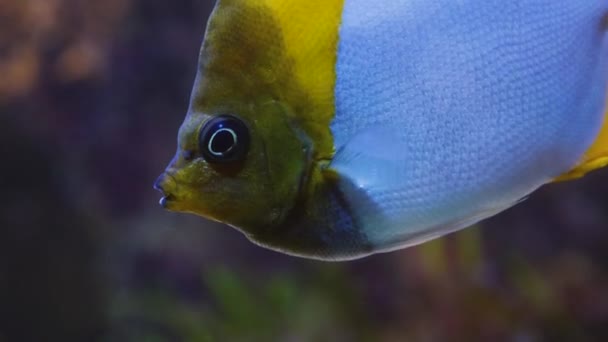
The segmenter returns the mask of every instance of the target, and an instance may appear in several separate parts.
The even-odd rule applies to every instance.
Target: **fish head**
[[[212,220],[223,222],[248,232],[275,226],[284,219],[311,185],[309,177],[318,160],[330,158],[333,152],[333,142],[329,126],[334,110],[335,52],[337,48],[337,29],[340,7],[332,1],[331,10],[319,11],[321,0],[302,8],[302,4],[270,0],[252,2],[229,0],[219,0],[209,20],[200,53],[198,69],[191,96],[189,110],[178,134],[178,148],[174,157],[157,181],[155,187],[163,193],[161,205],[172,211],[193,213]],[[311,13],[320,15],[328,20],[317,20]]]
[[[155,184],[155,188],[163,193],[161,205],[171,211],[194,213],[209,219],[226,223],[245,230],[271,226],[281,221],[295,202],[308,163],[305,145],[299,138],[296,130],[292,129],[280,103],[270,101],[263,105],[247,107],[227,106],[212,113],[190,112],[178,132],[178,148],[176,154]]]

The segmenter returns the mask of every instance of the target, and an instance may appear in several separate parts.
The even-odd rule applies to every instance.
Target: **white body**
[[[336,116],[331,126],[338,152],[332,165],[350,185],[343,189],[368,239],[375,249],[386,250],[417,243],[467,226],[507,208],[540,186],[572,168],[594,140],[601,126],[606,102],[608,71],[608,0],[384,0],[380,2],[365,0],[346,0],[341,25],[337,67]]]

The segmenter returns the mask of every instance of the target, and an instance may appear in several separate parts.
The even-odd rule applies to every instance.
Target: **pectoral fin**
[[[608,107],[604,116],[604,122],[599,134],[595,141],[584,155],[582,161],[573,169],[555,179],[556,182],[576,179],[582,177],[589,172],[604,167],[608,165]]]

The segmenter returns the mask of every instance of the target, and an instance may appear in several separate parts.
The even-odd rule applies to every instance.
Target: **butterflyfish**
[[[291,255],[324,260],[348,260],[411,246],[469,226],[513,206],[547,183],[574,179],[608,164],[607,86],[608,82],[608,0],[380,0],[218,0],[207,24],[187,116],[179,130],[177,152],[154,186],[163,193],[161,205],[171,211],[191,213],[235,227],[256,244]]]

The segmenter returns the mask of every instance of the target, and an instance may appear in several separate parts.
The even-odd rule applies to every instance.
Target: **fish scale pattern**
[[[345,0],[337,61],[336,114],[331,126],[338,152],[332,166],[358,188],[344,191],[363,191],[374,205],[352,202],[353,210],[369,239],[378,248],[390,249],[416,243],[464,227],[510,206],[537,188],[572,168],[591,144],[600,129],[607,91],[608,63],[608,41],[605,24],[608,13],[608,0],[529,0],[509,1],[487,0],[383,0],[381,4],[363,0]]]

